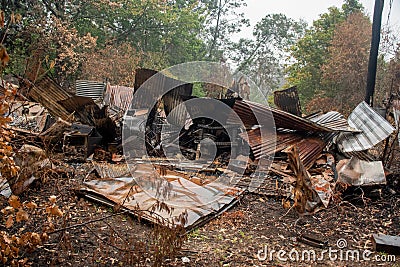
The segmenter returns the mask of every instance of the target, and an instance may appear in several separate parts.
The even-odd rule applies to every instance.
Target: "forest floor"
[[[312,215],[300,216],[293,210],[284,209],[280,200],[255,194],[245,194],[233,208],[203,226],[193,230],[187,235],[182,247],[174,257],[163,258],[163,265],[172,266],[400,266],[400,254],[394,262],[387,253],[367,253],[372,250],[371,235],[378,233],[400,236],[400,195],[384,188],[373,195],[354,194],[344,197],[342,201]],[[39,207],[45,205],[51,195],[57,196],[57,204],[65,214],[62,218],[53,220],[54,228],[49,234],[49,239],[32,252],[26,251],[22,256],[28,258],[32,266],[151,266],[164,252],[155,250],[154,243],[162,250],[169,246],[168,242],[178,242],[183,240],[170,239],[164,244],[157,237],[163,236],[162,230],[155,231],[155,227],[128,215],[115,212],[112,209],[80,197],[76,192],[90,168],[90,163],[68,165],[60,159],[58,168],[64,168],[63,174],[35,184],[20,196],[21,201],[35,201]],[[38,230],[47,223],[46,218],[38,212],[33,214],[22,228]],[[328,240],[328,248],[318,248],[299,242],[298,238],[302,233],[320,240]],[[393,184],[400,181],[395,177],[388,181]],[[7,201],[3,198],[1,206],[6,207]],[[364,261],[363,254],[368,258]],[[377,261],[385,259],[390,261]]]

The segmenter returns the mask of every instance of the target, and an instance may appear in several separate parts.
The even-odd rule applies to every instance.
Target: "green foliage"
[[[202,32],[202,38],[205,42],[207,51],[206,56],[207,60],[220,61],[225,61],[227,55],[226,51],[232,44],[231,38],[232,34],[242,31],[242,28],[249,26],[249,20],[244,17],[244,13],[239,11],[241,8],[246,6],[245,0],[200,0],[200,5],[204,11],[204,29]]]
[[[303,38],[290,48],[291,55],[295,61],[293,64],[288,65],[286,71],[288,75],[288,83],[291,85],[297,85],[299,92],[300,98],[303,103],[307,102],[320,92],[325,90],[322,84],[322,66],[330,60],[330,54],[328,50],[330,46],[336,26],[347,18],[351,13],[362,10],[362,5],[356,0],[346,0],[341,10],[335,7],[329,8],[327,13],[320,15],[319,19],[315,20],[311,28],[307,30]]]
[[[294,44],[296,40],[302,36],[306,26],[304,22],[291,19],[282,14],[269,14],[256,24],[253,33],[254,39],[242,39],[237,43],[233,45],[233,51],[230,58],[238,65],[238,70],[250,77],[262,91],[266,95],[279,87],[283,80],[283,58],[288,57],[286,48]]]
[[[206,96],[206,92],[204,91],[203,84],[198,82],[193,84],[193,88],[192,95],[198,97],[204,97]]]
[[[156,0],[143,1],[139,0],[114,0],[54,1],[44,0],[42,1],[18,1],[18,6],[12,1],[8,1],[6,9],[12,11],[20,10],[22,17],[22,23],[17,27],[9,27],[8,32],[9,37],[7,45],[14,60],[7,71],[21,75],[34,80],[39,76],[45,73],[51,74],[61,83],[69,84],[82,75],[82,64],[89,65],[88,56],[93,58],[95,53],[103,53],[106,48],[128,45],[138,53],[135,59],[140,58],[136,66],[160,69],[182,62],[200,60],[204,58],[206,51],[206,44],[201,38],[201,33],[204,29],[205,17],[205,10],[197,0],[160,1]],[[89,36],[97,42],[89,47],[87,41]],[[113,58],[107,58],[103,65],[112,65]],[[101,59],[102,54],[94,56]],[[102,79],[107,77],[97,77]]]

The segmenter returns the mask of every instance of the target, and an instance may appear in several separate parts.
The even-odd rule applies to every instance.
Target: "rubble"
[[[62,88],[47,76],[34,84],[26,80],[21,94],[33,102],[23,101],[17,102],[12,127],[24,134],[32,133],[44,143],[45,150],[30,149],[36,153],[36,162],[28,164],[30,168],[51,168],[51,161],[44,156],[48,148],[62,152],[65,160],[76,162],[91,161],[97,177],[93,178],[89,173],[79,192],[88,198],[113,207],[118,206],[135,215],[156,223],[162,222],[170,225],[180,222],[187,230],[199,226],[234,205],[243,194],[248,191],[282,199],[286,208],[294,208],[299,214],[311,214],[328,207],[337,189],[337,183],[353,186],[373,186],[386,184],[386,174],[382,163],[367,152],[394,132],[394,127],[364,102],[360,103],[346,120],[341,113],[334,111],[303,116],[296,87],[274,92],[276,108],[250,101],[247,92],[242,99],[239,92],[232,97],[217,99],[207,99],[200,105],[185,105],[185,101],[197,99],[192,94],[193,85],[147,69],[136,70],[134,88],[110,85],[100,82],[76,81],[76,96]],[[14,193],[20,193],[34,178],[34,170],[29,170],[18,181],[18,185],[10,184]],[[216,103],[224,103],[232,112],[216,111]],[[145,191],[150,188],[157,188],[163,201]],[[201,117],[206,112],[215,111],[218,120]],[[160,97],[154,88],[174,88]],[[130,135],[122,142],[122,127],[129,129]],[[168,210],[156,209],[160,204],[172,206]],[[146,157],[133,151],[138,148],[148,153]],[[143,94],[139,101],[133,98],[134,94]],[[179,135],[170,134],[178,127]],[[122,157],[122,147],[129,151]],[[19,163],[26,168],[26,158]],[[148,79],[154,75],[159,75],[160,79]],[[246,91],[236,83],[237,90]],[[145,182],[147,188],[143,188],[139,181]],[[19,151],[21,156],[29,146]],[[139,91],[140,86],[145,89],[145,94]],[[157,177],[166,183],[157,182]],[[145,140],[144,148],[140,141]]]

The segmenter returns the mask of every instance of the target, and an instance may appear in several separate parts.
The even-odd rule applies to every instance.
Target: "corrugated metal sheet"
[[[164,80],[165,76],[158,72],[153,70],[145,69],[137,69],[135,76],[135,84],[134,91],[136,96],[134,97],[130,107],[130,109],[135,109],[150,108],[161,98],[162,94],[162,88],[164,88]],[[137,89],[142,88],[141,91]],[[152,77],[152,79],[149,78]]]
[[[141,68],[143,69],[137,69],[135,70],[135,74],[134,91],[135,91],[147,80],[152,76],[158,73],[157,71],[149,69]]]
[[[77,96],[73,96],[69,98],[58,102],[70,113],[83,109],[84,106],[89,105],[96,105],[93,100],[93,99],[87,97]]]
[[[306,117],[310,120],[318,124],[331,129],[334,131],[351,132],[361,132],[360,130],[352,128],[348,123],[344,116],[338,112],[334,111],[331,111],[324,114],[317,114],[311,117]]]
[[[362,102],[355,108],[348,118],[348,122],[351,127],[358,129],[362,131],[361,133],[342,133],[338,136],[337,141],[339,149],[343,152],[349,152],[366,150],[371,148],[388,137],[395,129],[390,123],[369,106],[366,102]]]
[[[274,92],[274,102],[277,107],[282,110],[288,112],[297,116],[302,116],[300,102],[298,93],[297,88],[296,86],[286,89],[277,91]]]
[[[74,117],[82,123],[85,124],[91,125],[95,125],[94,114],[92,113],[96,110],[99,110],[99,108],[92,98],[79,96],[73,96],[65,100],[59,101],[58,101],[70,114],[74,113]],[[91,111],[90,112],[88,108],[86,107],[91,107]]]
[[[192,92],[193,84],[180,81],[170,77],[165,76],[163,73],[158,73],[154,71],[146,69],[138,69],[136,73],[135,79],[137,79],[137,83],[135,80],[135,95],[130,109],[147,108],[151,108],[156,102],[162,98],[167,117],[174,108],[175,110],[169,117],[169,123],[176,125],[182,125],[186,121],[187,115],[187,111],[185,106],[180,104],[184,102],[181,96],[191,96]],[[179,109],[175,108],[179,106]],[[137,89],[141,88],[141,90]]]
[[[192,92],[193,84],[184,84],[173,89],[163,96],[164,109],[168,117],[168,122],[174,125],[184,125],[186,120],[188,116],[188,112],[186,106],[180,104],[184,103],[182,96],[191,96]],[[169,77],[165,80],[167,88],[169,88],[171,80]],[[174,112],[171,113],[172,109]]]
[[[289,113],[284,111],[273,108],[260,104],[248,101],[240,100],[236,100],[233,109],[242,121],[245,126],[249,128],[255,125],[262,125],[268,127],[274,126],[272,122],[274,122],[276,128],[288,129],[306,132],[333,132],[333,130],[298,116]],[[234,124],[238,124],[238,122],[231,118],[227,122]],[[261,120],[263,121],[258,121],[257,119]]]
[[[96,81],[81,80],[77,80],[76,83],[76,94],[77,96],[88,97],[95,99],[103,98],[103,96],[105,89],[105,83]]]
[[[255,129],[239,134],[250,146],[253,152],[254,156],[258,159],[264,156],[268,156],[281,151],[292,145],[296,145],[299,150],[299,155],[304,165],[307,169],[310,168],[321,153],[326,145],[326,142],[320,138],[316,137],[308,137],[294,133],[277,133],[275,139],[273,136],[264,138],[261,138],[261,134],[260,129]]]
[[[134,92],[134,88],[127,87],[123,86],[112,86],[108,85],[106,91],[107,96],[108,94],[108,105],[113,108],[117,107],[119,109],[124,111],[128,109],[133,97]]]
[[[209,184],[201,186],[180,176],[176,173],[173,175],[162,175],[162,178],[169,181],[168,193],[164,202],[171,208],[170,212],[163,210],[158,210],[152,211],[152,207],[157,203],[157,200],[144,191],[136,184],[135,179],[148,179],[149,184],[154,184],[154,178],[160,174],[155,173],[153,165],[143,164],[135,166],[133,177],[125,177],[110,179],[93,180],[84,183],[85,187],[80,191],[87,196],[95,199],[104,201],[103,203],[114,206],[116,204],[123,204],[123,208],[152,222],[157,224],[162,223],[168,226],[176,225],[181,223],[179,218],[182,214],[186,214],[186,220],[183,226],[187,229],[191,229],[207,221],[214,216],[225,210],[238,201],[238,196],[245,191],[238,188],[233,188],[218,182],[212,182]]]
[[[291,133],[290,134],[286,133],[276,135],[276,138],[272,136],[269,139],[268,136],[264,138],[261,138],[261,131],[259,128],[238,134],[250,145],[255,157],[258,159],[264,155],[271,155],[286,148],[290,145],[300,141],[303,137],[297,134]]]
[[[66,120],[70,114],[59,102],[60,101],[65,100],[71,97],[71,95],[57,84],[57,83],[47,76],[42,79],[34,84],[27,92],[27,97],[39,103],[47,109],[51,115],[55,117],[59,117]]]

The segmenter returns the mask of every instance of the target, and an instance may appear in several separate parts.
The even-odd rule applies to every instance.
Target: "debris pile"
[[[301,214],[310,214],[327,207],[340,189],[351,187],[376,186],[385,185],[388,171],[377,157],[368,151],[387,139],[396,129],[389,122],[364,102],[360,103],[346,120],[340,113],[334,111],[303,116],[297,91],[295,87],[273,93],[276,108],[249,101],[249,91],[239,87],[244,81],[234,83],[225,96],[218,99],[206,99],[200,104],[189,105],[186,101],[197,101],[192,94],[193,84],[177,80],[151,70],[141,69],[136,71],[135,88],[117,86],[91,81],[77,81],[75,96],[46,76],[37,82],[21,81],[17,99],[13,103],[9,113],[13,120],[9,127],[36,144],[43,144],[43,148],[27,145],[21,146],[18,155],[28,154],[36,159],[33,164],[30,157],[24,157],[17,163],[26,170],[9,186],[15,195],[21,192],[35,179],[35,172],[41,168],[51,168],[51,162],[47,156],[48,151],[63,153],[64,160],[74,162],[91,161],[94,167],[78,192],[88,198],[113,207],[118,206],[155,223],[163,222],[168,225],[182,224],[187,230],[204,223],[234,205],[242,194],[249,192],[280,198],[287,209],[293,208]],[[202,114],[214,113],[216,118],[208,118]],[[158,96],[155,88],[167,93]],[[165,202],[164,209],[155,209]],[[161,79],[151,79],[156,75],[161,75]],[[221,104],[227,111],[219,110]],[[245,97],[240,97],[242,92],[246,92]]]

